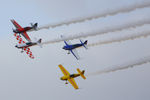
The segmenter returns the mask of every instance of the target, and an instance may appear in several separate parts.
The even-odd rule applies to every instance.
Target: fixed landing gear
[[[70,52],[69,50],[67,54],[70,54]]]
[[[67,80],[65,83],[66,84],[68,84]]]
[[[21,54],[22,53],[24,52],[22,48]]]

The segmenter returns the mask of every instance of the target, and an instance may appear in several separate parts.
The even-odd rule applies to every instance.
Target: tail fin
[[[40,39],[36,42],[41,43],[42,39]]]
[[[89,49],[87,47],[87,43],[88,41],[87,40],[84,42],[80,39],[81,44],[83,45],[85,49]]]
[[[41,45],[42,39],[40,39],[37,41],[37,45],[41,47],[42,49],[42,43]]]
[[[32,22],[31,25],[35,31],[36,30],[37,30],[38,23],[35,23],[34,26]]]
[[[87,40],[83,43],[86,45],[87,45]]]
[[[84,75],[85,70],[82,71],[82,73],[78,67],[77,70],[80,75],[83,79],[87,79],[86,78]]]

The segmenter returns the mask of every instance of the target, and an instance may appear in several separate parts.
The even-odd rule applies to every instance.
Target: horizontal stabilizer
[[[80,41],[82,45],[85,49],[89,49],[87,47],[87,41],[88,43],[87,39],[84,43],[80,38]]]
[[[78,67],[77,70],[80,75],[83,79],[87,79],[86,78],[84,75],[85,70],[82,71],[82,73]]]

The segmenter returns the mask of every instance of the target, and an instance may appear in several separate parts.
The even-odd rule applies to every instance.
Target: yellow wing
[[[59,65],[58,65],[61,70],[63,74],[67,76],[67,75],[71,75],[70,74],[61,64]]]
[[[78,87],[74,79],[75,78],[69,78],[68,80],[75,89],[78,89]]]

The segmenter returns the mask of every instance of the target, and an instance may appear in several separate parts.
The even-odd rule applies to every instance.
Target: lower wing
[[[31,51],[30,52],[30,48],[23,48],[23,49],[26,53],[31,59],[34,59],[34,57]]]
[[[77,60],[81,59],[80,58],[76,50],[77,49],[72,49],[74,50],[70,50],[73,55],[74,55]]]
[[[74,79],[75,78],[72,78],[68,79],[68,80],[75,89],[78,89],[78,87]]]
[[[30,48],[23,48],[23,49],[30,58],[34,59],[34,57],[31,51],[30,52]],[[14,35],[16,38],[19,44],[25,43],[25,41],[23,41],[21,37],[16,33],[14,33]]]
[[[24,37],[26,40],[30,42],[31,40],[27,33],[26,32],[22,32],[24,33],[21,33]]]

